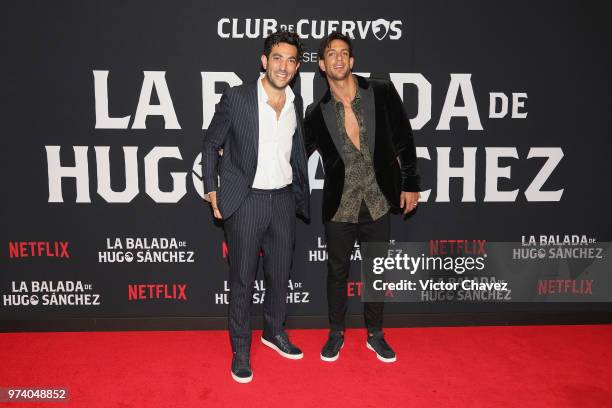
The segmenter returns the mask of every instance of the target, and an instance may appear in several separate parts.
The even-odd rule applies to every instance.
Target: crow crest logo
[[[384,19],[378,19],[372,22],[372,30],[375,36],[378,40],[383,40],[387,35],[389,31],[390,23],[390,22]]]

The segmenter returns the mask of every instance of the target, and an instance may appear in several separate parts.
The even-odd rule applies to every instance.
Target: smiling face
[[[348,78],[350,74],[354,63],[354,59],[350,54],[350,49],[348,44],[344,40],[336,39],[329,43],[323,54],[323,58],[319,60],[319,66],[329,79],[336,80],[344,80]]]
[[[299,67],[298,56],[298,50],[296,46],[282,42],[275,45],[271,48],[269,56],[261,55],[261,61],[262,65],[265,70],[265,75],[269,83],[274,87],[278,89],[284,89],[291,81],[297,72]]]

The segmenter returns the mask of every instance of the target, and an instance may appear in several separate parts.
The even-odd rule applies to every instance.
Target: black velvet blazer
[[[393,210],[398,210],[400,191],[413,192],[420,192],[419,179],[416,162],[416,153],[410,124],[404,109],[403,103],[391,82],[380,79],[368,79],[355,75],[360,89],[370,152],[373,152],[373,165],[379,187]],[[325,172],[323,194],[322,222],[330,221],[339,207],[344,183],[343,142],[336,124],[336,117],[329,89],[319,102],[311,104],[307,109],[304,122],[305,130],[305,140],[308,156],[317,149],[322,157]]]

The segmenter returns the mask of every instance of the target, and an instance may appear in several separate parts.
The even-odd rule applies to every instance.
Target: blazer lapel
[[[303,121],[302,116],[302,107],[297,98],[295,98],[293,103],[295,115],[296,123],[296,129],[293,140],[292,145],[292,153],[295,152],[297,156],[295,158],[298,162],[301,160],[303,151],[302,147],[304,146]]]
[[[293,103],[296,120],[296,125],[297,135],[300,141],[303,140],[302,127],[303,120],[302,117],[302,107],[297,98],[295,98]]]
[[[259,126],[258,100],[257,85],[257,80],[248,87],[248,91],[246,96],[247,126],[252,138],[252,144],[255,154],[255,161],[258,157]]]
[[[344,161],[343,141],[340,134],[338,129],[335,110],[330,99],[330,101],[321,104],[321,108],[325,123],[332,140],[337,150],[339,155],[342,159]]]
[[[296,119],[296,129],[292,143],[292,151],[291,160],[293,169],[298,178],[300,185],[304,184],[304,179],[308,177],[307,175],[303,174],[306,168],[307,159],[306,158],[304,141],[302,111],[302,106],[297,97],[296,97],[293,102]]]
[[[367,137],[368,139],[368,147],[371,155],[373,158],[375,146],[375,142],[376,134],[375,136],[376,124],[375,103],[375,99],[373,90],[371,86],[367,86],[364,90],[363,86],[360,91],[361,92],[362,104],[363,111]],[[359,85],[361,88],[361,81]]]

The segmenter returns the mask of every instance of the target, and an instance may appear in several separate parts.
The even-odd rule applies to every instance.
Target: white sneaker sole
[[[320,356],[321,360],[328,362],[332,362],[336,361],[339,357],[340,353],[340,351],[339,351],[336,356],[332,357],[324,357],[321,353]],[[344,341],[341,347],[341,348],[341,350],[344,346]]]
[[[391,363],[396,361],[396,357],[390,358],[385,358],[379,355],[369,343],[369,342],[366,341],[366,347],[371,350],[375,352],[378,359],[383,362],[387,363]]]
[[[278,352],[280,355],[286,358],[294,360],[302,359],[303,357],[303,353],[297,354],[295,355],[286,353],[280,350],[277,346],[261,337],[261,340],[263,344]]]
[[[252,381],[253,376],[251,373],[251,376],[247,377],[239,377],[237,376],[230,370],[232,378],[237,382],[240,383],[248,383]]]

